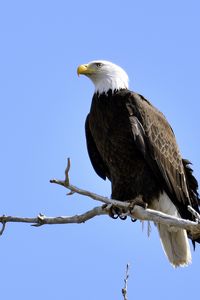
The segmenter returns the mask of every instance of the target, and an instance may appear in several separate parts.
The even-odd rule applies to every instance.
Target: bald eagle
[[[182,158],[172,129],[163,114],[141,95],[129,90],[128,85],[128,76],[122,68],[110,62],[99,60],[78,66],[77,73],[82,74],[90,78],[95,86],[95,91],[93,97],[90,111],[86,119],[85,128],[88,153],[94,169],[99,176],[104,180],[107,178],[111,181],[112,189],[111,198],[123,201],[129,201],[141,195],[144,202],[151,208],[173,216],[180,217],[185,219],[194,220],[194,218],[188,210],[188,205],[192,206],[199,213],[199,205],[198,184],[192,173],[190,162]],[[185,266],[191,263],[191,253],[188,239],[188,233],[184,230],[177,228],[172,229],[165,225],[157,224],[157,226],[163,248],[166,255],[173,266]],[[199,236],[196,241],[200,242]],[[193,236],[189,236],[194,241]]]

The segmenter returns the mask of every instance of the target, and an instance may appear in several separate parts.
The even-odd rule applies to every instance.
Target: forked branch
[[[67,167],[65,171],[65,179],[63,180],[53,179],[49,182],[61,185],[69,190],[68,196],[76,193],[104,203],[103,206],[96,207],[80,215],[71,216],[49,217],[44,216],[46,215],[40,214],[34,218],[28,218],[7,216],[3,215],[0,219],[0,221],[2,224],[2,228],[0,231],[0,235],[2,234],[5,228],[6,223],[11,222],[17,222],[30,223],[34,226],[39,226],[49,224],[58,224],[81,223],[85,222],[90,219],[100,215],[108,215],[111,207],[112,206],[122,209],[125,215],[135,219],[151,221],[158,223],[164,224],[169,226],[182,228],[187,230],[190,236],[194,238],[200,238],[200,218],[199,214],[190,207],[188,208],[193,214],[196,220],[196,222],[174,217],[160,212],[149,209],[144,209],[143,207],[136,205],[133,208],[129,202],[124,202],[104,197],[89,191],[81,189],[71,184],[69,178],[70,162],[69,157]]]

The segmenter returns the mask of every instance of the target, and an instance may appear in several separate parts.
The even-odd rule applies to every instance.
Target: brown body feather
[[[106,94],[94,94],[90,112],[86,120],[86,136],[89,155],[93,166],[98,175],[104,179],[108,178],[112,184],[112,198],[123,200],[129,200],[133,199],[139,195],[142,195],[144,200],[149,204],[155,199],[164,191],[175,205],[182,218],[193,220],[193,217],[187,209],[188,204],[193,206],[195,210],[199,211],[199,199],[197,190],[198,185],[186,160],[182,160],[176,141],[174,134],[164,115],[153,106],[142,96],[125,89],[114,93],[110,91]]]

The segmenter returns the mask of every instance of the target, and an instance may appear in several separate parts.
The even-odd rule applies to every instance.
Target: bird
[[[92,81],[95,87],[90,109],[85,122],[85,129],[87,149],[92,166],[98,175],[105,180],[110,180],[112,189],[111,198],[116,200],[132,202],[139,196],[147,207],[167,214],[172,216],[195,221],[194,215],[188,209],[189,204],[198,214],[200,201],[198,191],[198,183],[193,174],[190,161],[182,158],[174,132],[163,113],[151,104],[144,96],[129,89],[129,77],[123,68],[111,62],[104,60],[96,60],[78,66],[77,71],[78,75],[84,75]],[[191,252],[188,237],[192,240],[194,247],[196,242],[200,243],[200,237],[193,237],[186,230],[156,223],[164,252],[173,267],[188,266],[192,261]]]

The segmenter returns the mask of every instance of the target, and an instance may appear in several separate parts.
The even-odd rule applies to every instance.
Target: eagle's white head
[[[78,75],[82,74],[85,75],[91,79],[95,86],[95,92],[101,93],[105,92],[106,93],[110,90],[114,91],[117,90],[124,89],[128,89],[128,85],[129,79],[127,73],[120,67],[119,66],[108,61],[100,60],[96,60],[98,61],[93,61],[86,64],[80,65],[77,70]]]

